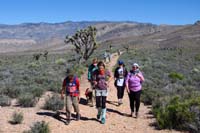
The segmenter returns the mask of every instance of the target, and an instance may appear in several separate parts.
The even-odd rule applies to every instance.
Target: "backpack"
[[[77,77],[75,75],[73,78],[73,82],[70,82],[68,77],[66,77],[66,93],[74,93],[78,92],[76,85],[77,85],[76,81]]]
[[[88,69],[88,80],[92,80],[92,77],[93,73],[97,68],[98,67],[94,65],[92,64],[91,64]]]

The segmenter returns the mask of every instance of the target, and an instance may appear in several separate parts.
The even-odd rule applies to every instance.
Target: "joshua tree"
[[[93,53],[95,49],[97,49],[96,35],[97,29],[94,27],[90,26],[86,29],[80,30],[76,32],[73,36],[66,36],[65,42],[66,44],[71,43],[74,47],[75,45],[75,52],[79,55],[80,59],[79,57],[79,63],[83,63],[81,62],[88,60],[89,58]]]
[[[48,56],[48,52],[49,51],[45,50],[43,55],[47,61]]]
[[[129,52],[129,45],[123,47],[125,48],[127,53]]]
[[[38,61],[39,60],[41,55],[43,55],[41,53],[37,53],[33,55],[33,58]]]

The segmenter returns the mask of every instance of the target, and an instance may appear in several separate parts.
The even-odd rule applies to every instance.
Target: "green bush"
[[[159,128],[164,129],[166,128],[170,129],[189,130],[192,128],[190,126],[194,123],[200,122],[200,120],[197,121],[195,116],[196,114],[195,112],[191,111],[191,107],[195,105],[197,105],[198,109],[200,109],[200,98],[196,98],[193,100],[183,100],[180,98],[176,96],[177,97],[173,97],[166,106],[154,106],[154,111],[153,111],[157,119],[158,124]],[[197,127],[196,127],[197,129],[199,128]]]
[[[63,109],[64,105],[64,101],[61,99],[59,95],[54,94],[51,98],[50,96],[48,99],[47,98],[45,104],[43,108],[47,110],[50,110],[55,111]]]
[[[158,98],[160,94],[156,91],[148,89],[145,89],[142,91],[141,100],[145,105],[152,105],[153,101],[157,98]]]
[[[39,66],[36,62],[32,62],[28,64],[28,68],[38,68]]]
[[[31,93],[32,93],[34,97],[41,97],[42,94],[43,96],[44,90],[44,89],[37,87],[32,89],[31,88]]]
[[[0,106],[10,106],[11,105],[11,101],[10,97],[4,95],[0,95]]]
[[[1,95],[2,94],[6,95],[12,98],[17,98],[20,94],[21,96],[22,90],[21,88],[9,87],[5,87],[7,88],[3,88],[1,91]]]
[[[200,54],[197,54],[195,57],[196,62],[197,61],[200,61]]]
[[[18,98],[18,102],[20,106],[25,107],[34,107],[36,104],[36,100],[34,96],[32,95],[34,94],[26,93],[23,95],[22,95]]]
[[[57,63],[55,64],[61,65],[65,65],[66,61],[65,59],[61,58],[55,61]]]
[[[23,118],[23,113],[22,112],[18,113],[19,112],[14,112],[12,116],[11,124],[12,123],[13,124],[21,124],[22,123],[24,116]]]
[[[44,122],[46,121],[43,121],[39,122],[34,123],[34,125],[29,128],[32,128],[28,131],[24,131],[24,133],[50,133],[50,129],[48,123]]]
[[[60,93],[61,89],[60,87],[61,87],[62,82],[58,81],[51,81],[47,86],[48,90],[53,92]]]
[[[168,75],[171,79],[176,80],[176,79],[183,80],[184,78],[185,77],[181,74],[176,72],[172,72]]]

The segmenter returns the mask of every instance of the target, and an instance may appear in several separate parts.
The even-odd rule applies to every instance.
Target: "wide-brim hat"
[[[137,63],[133,63],[132,66],[135,66],[139,68],[139,65]]]

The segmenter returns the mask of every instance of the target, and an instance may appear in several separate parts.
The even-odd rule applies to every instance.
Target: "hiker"
[[[91,65],[88,67],[88,80],[90,83],[91,87],[87,90],[87,94],[92,93],[91,95],[93,96],[89,97],[89,100],[88,98],[87,102],[91,102],[91,106],[93,107],[94,106],[95,92],[95,86],[93,82],[94,79],[93,78],[92,73],[99,68],[97,66],[98,61],[97,58],[94,58]]]
[[[121,53],[119,49],[117,51],[118,56],[122,54]]]
[[[108,55],[106,51],[104,53],[104,61],[106,64],[107,60]]]
[[[122,101],[124,95],[125,85],[125,79],[127,75],[127,73],[128,73],[126,69],[123,61],[119,60],[118,63],[119,66],[115,69],[114,76],[115,80],[114,84],[117,89],[117,93],[118,103],[119,106],[124,103]]]
[[[111,60],[111,56],[112,56],[110,52],[108,53],[108,57],[109,63]]]
[[[108,83],[109,83],[111,79],[111,75],[110,72],[105,70],[105,64],[101,61],[100,61],[97,66],[98,66],[98,69],[94,71],[94,76],[96,77],[94,83],[96,87],[96,106],[98,110],[97,117],[98,120],[101,120],[101,123],[104,124],[105,124],[106,118],[106,100],[108,93]]]
[[[144,80],[144,78],[142,74],[139,69],[139,65],[136,63],[135,62],[132,66],[132,69],[128,74],[126,78],[126,87],[129,97],[131,112],[131,117],[133,117],[134,111],[134,107],[135,109],[135,115],[137,119],[138,117],[138,113],[140,105],[140,97],[142,90],[142,83]]]
[[[67,75],[65,79],[64,78],[61,92],[61,98],[64,99],[64,91],[66,95],[65,99],[66,107],[66,123],[64,124],[68,125],[70,123],[71,117],[71,109],[73,105],[74,110],[76,113],[76,119],[77,121],[80,120],[80,115],[79,104],[80,88],[79,90],[80,85],[80,81],[79,80],[69,68],[66,73]]]

